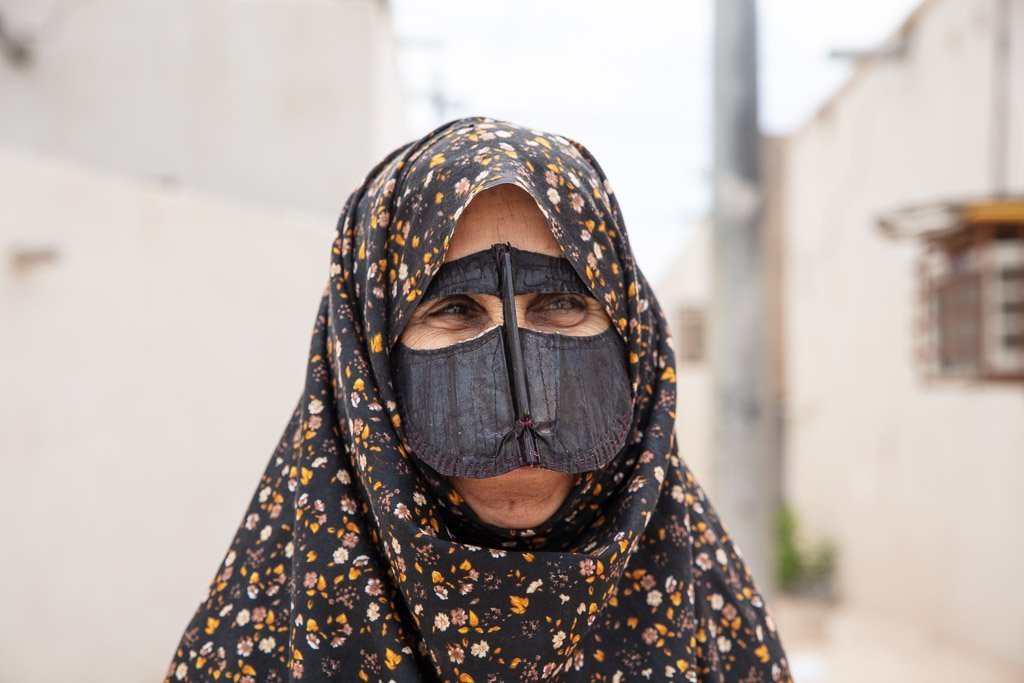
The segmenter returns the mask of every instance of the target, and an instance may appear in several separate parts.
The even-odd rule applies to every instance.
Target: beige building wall
[[[203,597],[302,390],[310,336],[328,271],[334,228],[344,201],[374,163],[407,139],[387,2],[380,0],[91,0],[8,0],[0,4],[6,32],[29,45],[31,59],[22,65],[0,57],[0,417],[0,514],[5,546],[0,555],[0,581],[9,591],[0,616],[0,681],[109,683],[161,680],[187,621]]]
[[[309,213],[270,210],[97,172],[91,168],[0,148],[0,454],[0,505],[5,550],[0,553],[0,581],[7,589],[0,620],[0,680],[22,683],[50,681],[110,683],[160,680],[187,621],[203,597],[302,390],[311,331],[328,273],[334,222]]]
[[[714,415],[712,379],[708,345],[711,320],[712,283],[711,268],[713,227],[708,220],[692,225],[690,237],[674,263],[655,286],[655,293],[670,325],[676,354],[677,396],[676,432],[680,453],[714,503],[718,500],[718,484],[715,477],[713,442]],[[782,338],[782,312],[785,305],[780,292],[782,261],[780,241],[780,208],[777,202],[766,203],[763,216],[763,234],[765,250],[764,275],[766,286],[772,290],[767,299],[769,307],[765,328],[771,341],[770,356],[774,358],[768,379],[773,403],[768,407],[780,422],[784,416],[784,342]],[[783,181],[778,170],[783,143],[777,138],[764,139],[761,152],[762,170],[766,194],[778,195],[777,185]],[[759,587],[770,597],[776,590],[775,576],[770,573],[773,568],[755,572]],[[696,334],[684,321],[685,311],[698,311],[704,322]],[[688,352],[687,345],[695,345],[703,351],[694,358]],[[728,510],[719,510],[728,524]]]
[[[673,347],[677,357],[676,374],[677,407],[676,420],[676,433],[679,453],[714,502],[715,488],[711,458],[711,391],[709,367],[706,357],[702,360],[688,361],[683,358],[686,339],[682,332],[682,309],[689,308],[707,312],[710,299],[710,228],[705,221],[691,227],[691,236],[679,256],[659,282],[654,284],[654,292],[667,318],[673,337]]]
[[[344,193],[359,181],[371,163],[406,141],[404,112],[388,3],[383,0],[97,0],[82,3],[48,0],[5,0],[0,7],[6,32],[29,43],[32,59],[22,67],[0,57],[0,143],[66,156],[101,167],[254,200],[339,212]]]
[[[941,381],[927,384],[915,369],[913,326],[917,243],[887,240],[876,227],[879,214],[912,205],[984,196],[994,190],[992,168],[993,67],[996,0],[930,0],[903,27],[908,51],[903,58],[864,63],[847,85],[786,145],[782,196],[787,405],[786,490],[810,535],[837,540],[840,550],[839,589],[852,604],[906,620],[929,632],[972,646],[988,656],[1024,667],[1024,593],[1016,588],[1024,574],[1024,496],[1024,386]],[[1010,189],[1024,193],[1024,3],[1014,0],[1011,5],[1013,94]]]

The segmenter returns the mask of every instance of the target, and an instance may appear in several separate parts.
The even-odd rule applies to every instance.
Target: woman
[[[676,452],[674,358],[665,318],[633,260],[618,204],[603,171],[584,146],[567,138],[484,117],[456,119],[387,155],[349,197],[339,221],[328,282],[313,333],[305,390],[263,477],[237,536],[168,668],[168,680],[513,681],[618,681],[671,679],[693,681],[789,681],[790,675],[781,640],[761,595],[703,491]]]

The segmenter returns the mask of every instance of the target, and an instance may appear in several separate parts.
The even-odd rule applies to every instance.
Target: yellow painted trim
[[[964,205],[962,211],[963,220],[967,223],[992,222],[997,223],[1024,223],[1024,200],[1009,201],[989,200],[987,201],[971,202]]]

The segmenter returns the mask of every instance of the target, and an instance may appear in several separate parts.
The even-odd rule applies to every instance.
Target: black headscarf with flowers
[[[568,138],[482,116],[453,120],[398,149],[377,164],[344,204],[332,249],[330,275],[313,331],[304,392],[268,465],[237,534],[203,601],[186,630],[166,674],[169,681],[541,681],[790,681],[788,663],[773,619],[748,570],[698,482],[676,452],[674,356],[666,320],[633,258],[618,202],[599,164],[582,144]],[[607,467],[583,474],[570,498],[540,527],[522,530],[500,529],[482,522],[447,483],[409,452],[396,402],[389,356],[398,334],[442,262],[459,216],[477,193],[501,183],[515,184],[533,196],[568,260],[604,308],[626,346],[635,413],[628,444]]]

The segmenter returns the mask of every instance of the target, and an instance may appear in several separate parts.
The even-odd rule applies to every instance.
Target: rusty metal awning
[[[918,238],[926,240],[941,240],[954,234],[966,227],[979,224],[1024,224],[1024,196],[1003,198],[983,198],[953,202],[945,202],[908,207],[881,214],[878,219],[878,226],[882,233],[893,238]]]

